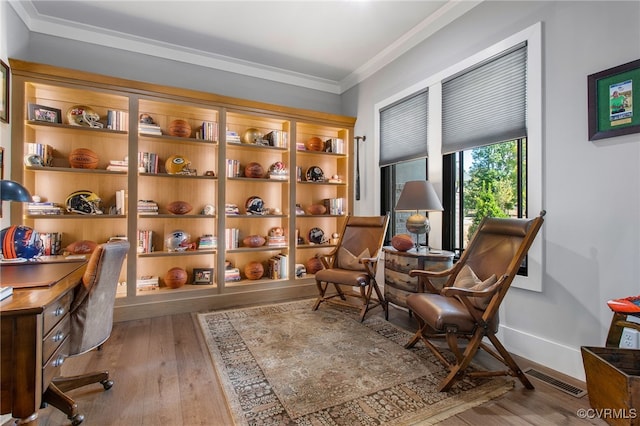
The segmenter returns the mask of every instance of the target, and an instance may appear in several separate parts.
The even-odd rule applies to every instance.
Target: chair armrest
[[[337,249],[335,249],[331,251],[331,252],[323,254],[316,254],[316,256],[322,263],[325,269],[332,269],[335,259],[335,257],[337,253]]]

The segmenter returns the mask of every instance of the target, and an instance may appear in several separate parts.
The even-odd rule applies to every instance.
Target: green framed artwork
[[[588,76],[588,105],[589,137],[590,141],[640,132],[640,59],[602,71]]]

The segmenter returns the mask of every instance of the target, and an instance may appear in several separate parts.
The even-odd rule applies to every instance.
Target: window
[[[416,180],[427,180],[427,158],[422,158],[415,160],[399,163],[382,168],[382,181],[381,188],[383,188],[382,194],[383,212],[390,212],[390,221],[386,238],[387,243],[395,234],[407,233],[406,226],[406,220],[412,214],[409,212],[396,212],[395,207],[406,182]]]
[[[525,217],[527,209],[527,146],[526,137],[514,140],[475,148],[450,154],[443,157],[445,214],[444,219],[444,247],[459,254],[465,248],[482,218],[486,216],[501,217]]]

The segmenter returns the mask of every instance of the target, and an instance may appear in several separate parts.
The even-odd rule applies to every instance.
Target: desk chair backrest
[[[118,241],[99,245],[90,257],[81,285],[77,288],[71,308],[71,327],[69,356],[78,355],[98,347],[107,340],[112,330],[114,305],[118,282],[124,260],[130,246],[128,241]]]

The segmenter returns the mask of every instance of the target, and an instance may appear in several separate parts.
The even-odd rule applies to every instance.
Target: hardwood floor
[[[181,314],[162,317],[116,323],[111,337],[101,350],[66,360],[63,366],[63,374],[72,375],[92,370],[107,369],[116,383],[111,390],[105,392],[99,384],[68,392],[76,401],[85,417],[84,426],[107,425],[130,426],[146,425],[157,426],[232,425],[231,417],[201,334],[192,314]],[[446,426],[471,425],[605,425],[604,421],[597,419],[585,420],[578,418],[577,409],[590,408],[587,396],[578,399],[532,378],[536,390],[528,391],[518,382],[513,390],[501,397],[459,414],[440,423]],[[65,415],[51,406],[40,410],[40,426],[57,426],[70,424]],[[522,369],[534,365],[538,370],[562,379],[575,386],[585,388],[584,383],[557,374],[543,367],[520,359]],[[414,328],[406,312],[392,308],[389,320],[401,326]],[[477,361],[481,364],[494,361],[488,356]],[[369,314],[383,315],[377,310]]]

